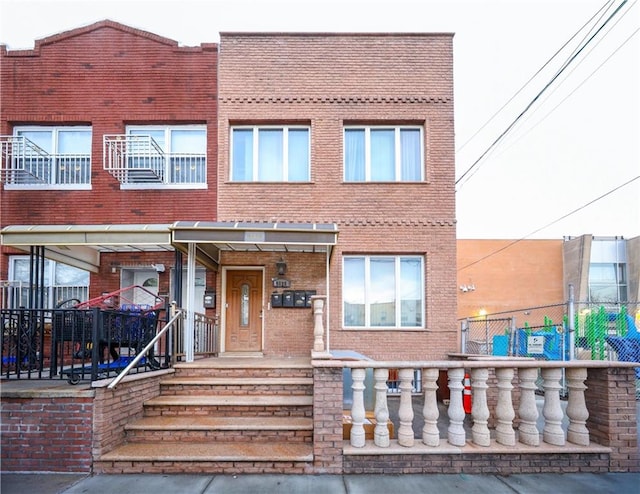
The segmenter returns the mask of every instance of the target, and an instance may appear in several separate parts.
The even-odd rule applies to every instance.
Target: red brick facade
[[[217,44],[205,44],[195,48],[179,47],[175,41],[109,21],[101,22],[37,41],[33,50],[9,51],[0,46],[2,84],[0,135],[11,135],[15,126],[34,125],[42,126],[83,125],[92,127],[91,190],[31,190],[2,188],[0,202],[0,226],[16,225],[135,224],[171,223],[177,219],[214,220],[216,212],[216,98]],[[147,125],[206,124],[207,140],[207,189],[169,189],[123,190],[118,181],[103,169],[103,135],[124,134],[128,124]],[[119,275],[111,276],[108,263],[102,263],[100,286],[96,286],[97,277],[93,277],[90,297],[108,290],[118,288]],[[160,262],[156,254],[151,259],[143,254],[134,259],[127,255],[116,260],[120,264]],[[0,264],[0,279],[8,279],[6,254]],[[160,276],[161,290],[169,288],[168,270]]]

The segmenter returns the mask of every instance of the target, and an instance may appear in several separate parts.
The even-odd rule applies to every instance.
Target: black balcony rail
[[[11,379],[66,379],[70,384],[114,377],[128,365],[148,344],[167,320],[167,308],[155,308],[151,310],[129,310],[92,308],[88,309],[68,308],[46,309],[0,309],[0,326],[2,330],[1,355],[1,376]],[[171,331],[149,349],[130,373],[144,372],[170,366],[171,358],[170,351]]]

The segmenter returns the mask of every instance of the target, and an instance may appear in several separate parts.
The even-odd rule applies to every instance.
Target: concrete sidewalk
[[[581,494],[640,494],[640,473],[618,473],[524,474],[507,476],[454,474],[406,475],[177,475],[151,474],[123,475],[42,474],[25,473],[7,473],[0,476],[1,494],[212,494],[351,494],[428,493],[447,494],[451,492],[461,492],[465,494],[530,494],[534,493]]]

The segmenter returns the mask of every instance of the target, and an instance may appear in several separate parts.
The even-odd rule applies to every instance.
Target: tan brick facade
[[[219,73],[219,149],[218,216],[223,220],[337,223],[340,234],[330,262],[329,324],[331,348],[354,350],[374,358],[441,358],[455,346],[455,216],[454,199],[452,35],[321,35],[311,34],[273,35],[222,33]],[[416,331],[347,331],[342,328],[342,258],[343,254],[412,254],[424,256],[426,287],[426,327]],[[424,129],[425,181],[416,183],[348,183],[343,180],[343,127],[349,123],[372,124],[416,124]],[[229,181],[230,126],[240,124],[303,124],[311,127],[311,181],[303,183],[241,183]]]

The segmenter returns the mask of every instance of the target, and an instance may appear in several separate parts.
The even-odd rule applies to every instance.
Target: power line
[[[474,162],[462,175],[461,177],[456,180],[455,185],[456,185],[467,176],[500,141],[506,136],[537,101],[566,69],[592,41],[599,33],[621,9],[628,1],[624,0],[595,32],[570,58],[541,90],[536,95],[513,121],[509,125]]]
[[[505,151],[509,149],[532,131],[545,120],[567,100],[592,77],[625,45],[635,36],[640,32],[640,28],[638,28],[630,34],[614,51],[610,53],[606,59],[599,65],[568,94],[557,104],[540,119],[532,125],[532,126],[510,143],[508,148],[503,150]]]
[[[458,269],[457,271],[461,271],[489,258],[528,238],[530,236],[541,231],[589,206],[637,180],[640,179],[640,175],[639,175],[616,187],[596,198],[553,221],[533,231],[521,238],[513,241],[501,248],[493,252],[488,254],[481,258]]]
[[[536,71],[523,86],[514,93],[490,118],[455,151],[459,152],[466,147],[466,145],[470,142],[509,104],[548,66],[553,59],[557,57],[578,34],[603,10],[608,3],[613,3],[613,0],[609,0],[584,24]]]

